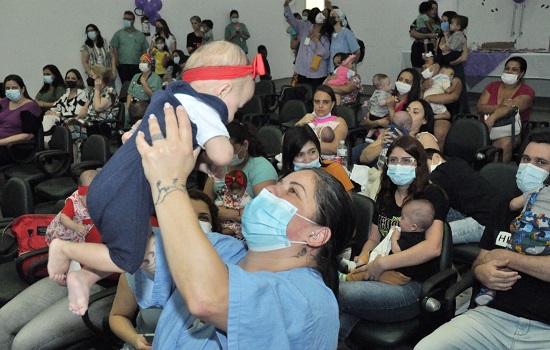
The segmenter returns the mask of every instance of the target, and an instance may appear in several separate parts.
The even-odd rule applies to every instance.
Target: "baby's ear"
[[[226,81],[221,83],[220,83],[216,89],[217,90],[216,92],[218,97],[223,100],[231,91],[233,88],[233,86],[231,82]]]
[[[417,231],[418,227],[417,224],[412,224],[411,227],[412,232],[413,231]]]

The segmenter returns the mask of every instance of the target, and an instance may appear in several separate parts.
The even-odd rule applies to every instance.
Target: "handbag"
[[[504,137],[512,137],[512,145],[514,145],[515,137],[520,134],[521,130],[521,119],[518,107],[514,107],[507,115],[500,119],[495,122],[491,130],[490,137],[491,140],[495,140]]]
[[[322,60],[322,58],[321,56],[316,54],[313,58],[312,62],[310,66],[311,69],[317,71],[319,68],[320,64]]]
[[[508,244],[508,249],[524,254],[533,255],[550,255],[550,218],[542,213],[536,214],[532,212],[532,207],[540,191],[548,187],[544,186],[532,193],[525,208],[519,216],[512,222],[510,227],[512,235]]]

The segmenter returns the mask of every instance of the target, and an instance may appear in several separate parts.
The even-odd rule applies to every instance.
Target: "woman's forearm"
[[[381,152],[382,148],[382,143],[380,140],[380,136],[376,141],[372,143],[363,150],[360,156],[360,159],[361,163],[367,164],[372,162],[376,159],[377,159]]]

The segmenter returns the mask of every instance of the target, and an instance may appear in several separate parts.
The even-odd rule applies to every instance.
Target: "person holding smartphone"
[[[237,45],[248,55],[248,47],[246,41],[250,38],[250,34],[245,24],[240,22],[239,18],[239,14],[237,10],[232,10],[230,13],[230,19],[231,23],[228,24],[225,29],[225,40],[232,42]]]

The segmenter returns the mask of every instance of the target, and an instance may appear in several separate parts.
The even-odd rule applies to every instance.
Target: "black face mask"
[[[75,88],[77,86],[77,82],[75,81],[66,81],[66,86],[69,88]]]
[[[335,26],[337,22],[336,17],[329,17],[327,22],[328,22],[329,25],[334,26]]]

